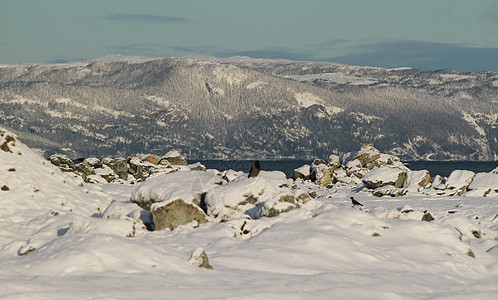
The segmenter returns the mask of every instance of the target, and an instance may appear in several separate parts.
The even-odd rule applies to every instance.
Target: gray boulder
[[[116,159],[109,158],[105,158],[104,160],[104,164],[110,167],[119,178],[125,180],[128,178],[128,171],[129,167],[127,161],[127,159],[123,158],[119,157],[121,158],[114,158]]]
[[[62,154],[52,154],[49,159],[52,164],[59,167],[62,171],[67,172],[73,172],[75,169],[75,165],[73,161],[69,158],[66,156]]]
[[[193,221],[197,221],[198,224],[206,223],[208,220],[204,212],[197,205],[185,202],[181,198],[164,203],[155,203],[151,205],[151,210],[154,222],[155,230],[163,230],[167,228],[172,230],[181,225],[187,224]]]
[[[374,168],[363,177],[363,183],[367,185],[369,188],[376,189],[384,186],[391,185],[397,188],[402,188],[405,182],[408,169],[404,169],[385,167],[380,167],[378,168]]]
[[[182,165],[187,166],[187,161],[185,157],[181,155],[178,151],[172,150],[163,156],[159,164],[164,165],[170,164],[171,165]]]
[[[306,180],[310,179],[310,166],[306,164],[298,168],[294,169],[293,175],[293,179],[295,180],[299,178],[299,179]]]

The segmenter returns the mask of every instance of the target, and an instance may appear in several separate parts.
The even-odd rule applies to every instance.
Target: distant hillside
[[[407,159],[453,159],[498,160],[498,73],[457,73],[453,71],[427,71],[412,69],[389,69],[356,67],[327,63],[253,59],[241,57],[226,59],[209,58],[127,59],[123,57],[109,57],[100,60],[62,65],[25,65],[0,67],[0,124],[14,129],[28,145],[54,152],[65,152],[74,157],[82,156],[127,155],[141,152],[163,154],[172,149],[177,149],[192,159],[219,158],[242,159],[258,158],[263,159],[325,157],[332,153],[340,153],[359,148],[363,143],[370,143],[380,150]]]

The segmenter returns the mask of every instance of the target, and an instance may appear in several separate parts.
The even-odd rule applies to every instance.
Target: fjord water
[[[428,170],[432,176],[439,175],[446,177],[450,175],[453,170],[469,170],[476,173],[481,172],[489,172],[498,166],[498,161],[407,161],[406,163],[410,165],[410,170]],[[279,170],[285,173],[287,177],[292,177],[294,169],[298,168],[305,164],[311,164],[312,160],[270,160],[266,161],[261,161],[261,169],[269,171],[275,170]],[[248,172],[254,160],[201,160],[200,162],[208,168],[216,169],[221,171],[231,169],[237,171],[241,171]]]

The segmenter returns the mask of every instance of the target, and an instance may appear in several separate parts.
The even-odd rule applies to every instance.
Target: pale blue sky
[[[455,69],[461,71],[498,71],[498,1],[493,0],[242,0],[46,0],[0,0],[0,64],[29,63],[47,63],[89,59],[110,54],[118,54],[157,57],[192,55],[208,55],[221,57],[244,55],[260,58],[284,58],[298,60],[322,60],[350,64],[389,67],[409,66],[427,69]]]

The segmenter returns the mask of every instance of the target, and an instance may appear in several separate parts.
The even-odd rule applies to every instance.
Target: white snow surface
[[[223,181],[221,177],[208,172],[198,171],[192,171],[178,170],[180,171],[164,174],[160,174],[154,177],[150,178],[134,190],[130,198],[138,202],[167,202],[181,199],[186,202],[191,203],[197,195],[204,193],[218,186],[217,183],[221,183]]]
[[[498,207],[496,198],[433,196],[417,194],[401,197],[374,197],[370,193],[348,189],[329,189],[306,182],[297,182],[298,188],[316,192],[317,198],[300,207],[273,218],[250,219],[246,216],[220,223],[210,222],[196,226],[181,226],[172,231],[147,231],[141,227],[136,215],[144,211],[130,201],[131,194],[138,187],[125,184],[86,184],[59,170],[18,141],[7,142],[4,130],[0,146],[6,142],[12,152],[0,151],[0,187],[7,186],[10,190],[0,190],[0,299],[128,299],[137,298],[170,299],[494,299],[498,293]],[[288,182],[277,173],[261,171],[261,179],[242,176],[229,183],[252,191],[251,182],[264,181],[278,184]],[[200,247],[205,251],[214,270],[203,269],[189,263],[192,253]],[[435,218],[432,222],[420,221],[426,210]],[[365,206],[360,209],[351,206],[350,195]],[[179,171],[162,176],[184,176],[198,173]],[[179,177],[173,180],[180,190],[184,188]],[[115,209],[107,211],[105,219],[101,215],[109,204]],[[270,193],[274,185],[268,183],[265,193]],[[153,177],[140,185],[153,185]],[[166,183],[158,179],[157,188]],[[226,197],[231,190],[224,190]]]

